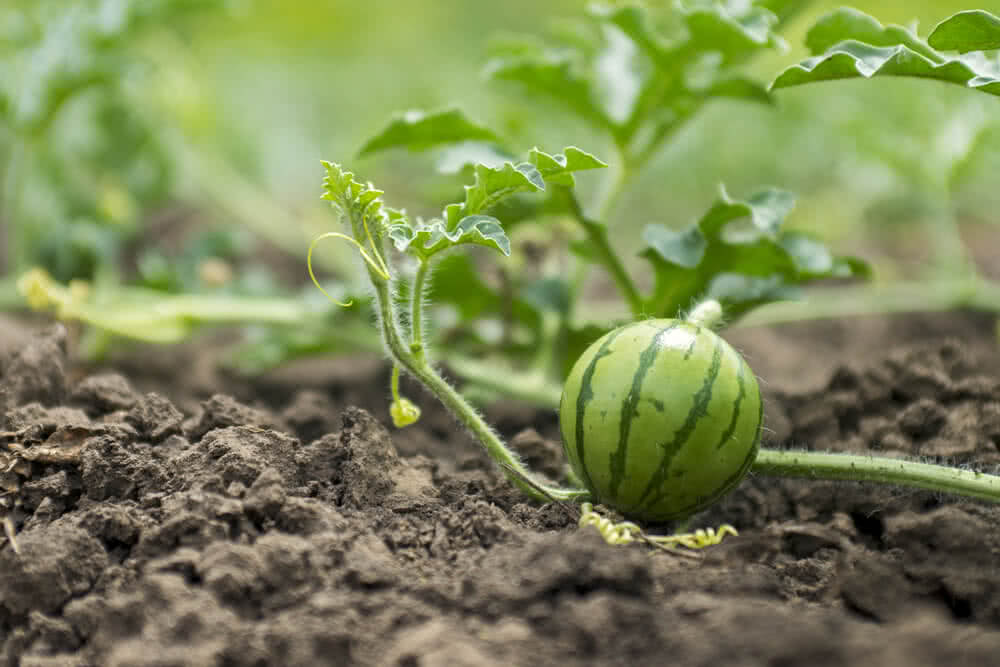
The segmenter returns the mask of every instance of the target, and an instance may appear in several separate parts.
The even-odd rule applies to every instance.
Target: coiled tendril
[[[638,525],[632,522],[625,521],[617,523],[595,511],[591,502],[583,502],[581,506],[580,526],[594,526],[608,544],[615,545],[629,544],[638,540],[645,541],[661,547],[683,546],[692,549],[701,549],[721,543],[727,535],[738,536],[738,532],[731,524],[724,524],[718,528],[698,529],[693,532],[662,536],[654,536],[644,533]]]

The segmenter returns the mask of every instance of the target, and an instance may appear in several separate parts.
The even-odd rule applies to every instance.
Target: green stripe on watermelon
[[[592,481],[586,463],[584,445],[583,418],[587,405],[593,397],[592,380],[598,361],[609,354],[609,348],[622,330],[618,329],[607,334],[601,339],[601,343],[592,345],[576,363],[573,370],[581,368],[581,364],[589,356],[593,357],[586,364],[579,380],[579,389],[576,393],[575,408],[575,425],[573,442],[575,446],[570,445],[565,450],[570,457],[573,469],[587,488],[592,488]],[[568,394],[564,392],[561,399],[560,415],[569,414],[565,402]],[[576,460],[572,461],[571,449],[576,453]],[[564,446],[569,444],[569,440],[564,437]]]
[[[670,441],[659,445],[663,452],[658,468],[637,501],[637,505],[642,512],[647,508],[655,508],[669,491],[666,484],[669,478],[673,462],[680,451],[688,444],[699,422],[704,418],[709,416],[708,407],[712,399],[712,390],[722,365],[722,338],[716,338],[712,354],[712,361],[708,372],[704,378],[702,386],[694,396],[692,405],[680,427],[673,435]]]
[[[618,491],[625,474],[625,467],[628,451],[628,442],[632,423],[637,414],[637,409],[642,393],[642,385],[659,352],[663,347],[663,338],[678,326],[680,322],[674,322],[659,331],[641,353],[638,362],[638,367],[633,376],[632,383],[626,399],[622,401],[621,415],[619,421],[619,432],[618,447],[611,453],[609,464],[611,471],[611,480],[609,492],[609,500],[613,502],[618,496]]]
[[[566,381],[559,420],[570,465],[598,501],[639,520],[660,521],[684,517],[704,507],[737,484],[747,472],[755,454],[760,434],[761,404],[757,381],[738,353],[708,328],[677,320],[645,320],[611,331],[592,345],[579,359]]]
[[[753,446],[747,453],[743,463],[738,470],[723,482],[715,492],[701,496],[687,508],[681,510],[682,516],[686,516],[711,506],[737,486],[747,474],[756,458],[759,447],[759,436],[755,441]],[[759,434],[763,423],[763,402],[758,400],[757,423],[755,431]],[[756,387],[756,379],[753,383]]]
[[[738,393],[733,405],[730,423],[717,444],[716,449],[720,449],[731,441],[739,422],[740,412],[742,403],[746,396],[746,384],[745,375],[748,369],[747,364],[739,364],[739,370],[737,375]]]

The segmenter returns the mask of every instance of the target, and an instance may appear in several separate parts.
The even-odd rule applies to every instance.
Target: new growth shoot
[[[384,207],[380,191],[370,184],[357,183],[351,173],[332,163],[324,163],[326,173],[324,198],[330,200],[353,234],[330,233],[323,236],[347,239],[359,248],[374,292],[379,330],[386,350],[394,363],[392,384],[394,421],[399,427],[414,422],[420,413],[411,402],[399,394],[398,382],[400,372],[407,372],[429,390],[484,446],[492,458],[500,464],[513,483],[535,499],[575,500],[586,495],[584,490],[557,487],[537,479],[505,444],[466,399],[439,374],[429,359],[422,326],[425,283],[433,264],[445,251],[464,244],[484,245],[509,255],[509,242],[498,220],[480,212],[510,192],[544,189],[544,180],[539,170],[528,163],[515,167],[509,163],[493,171],[483,166],[477,173],[477,182],[467,188],[466,201],[446,207],[442,219],[411,221],[404,212]],[[395,298],[403,272],[395,270],[385,248],[390,241],[398,251],[416,260],[417,267],[407,291],[410,300],[407,319],[402,316]],[[563,162],[560,172],[563,178],[569,176],[565,156],[558,156]],[[600,166],[599,162],[588,156],[591,166]]]

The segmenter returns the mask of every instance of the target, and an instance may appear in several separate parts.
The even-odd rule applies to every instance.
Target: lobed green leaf
[[[534,165],[547,183],[571,187],[575,186],[574,172],[608,167],[608,165],[594,156],[571,145],[565,149],[563,154],[550,155],[541,151],[536,147],[529,152],[529,162]]]
[[[681,40],[668,40],[656,30],[647,10],[638,6],[611,7],[599,6],[590,10],[593,15],[615,26],[625,34],[660,67],[676,68],[678,59],[689,60],[694,53],[716,52],[722,55],[725,63],[735,62],[743,58],[747,53],[767,48],[783,47],[783,41],[773,31],[780,19],[773,11],[759,4],[728,4],[695,1],[681,4],[678,9],[685,32]]]
[[[442,219],[411,222],[400,213],[397,220],[390,219],[387,234],[399,251],[425,258],[457,245],[472,244],[491,247],[509,256],[510,242],[498,219],[485,213],[516,194],[544,191],[548,183],[572,188],[574,184],[573,172],[605,167],[605,163],[588,153],[572,146],[566,148],[562,154],[551,155],[536,148],[530,152],[528,161],[518,163],[508,162],[495,166],[480,163],[474,166],[474,183],[465,187],[465,201],[446,206]],[[362,200],[366,196],[364,187],[353,180],[353,176],[330,164],[326,197],[344,208],[347,202],[357,200],[358,205],[367,206]]]
[[[780,229],[795,203],[790,193],[775,189],[761,191],[744,200],[733,200],[723,189],[717,202],[696,222],[680,231],[657,225],[647,226],[643,233],[646,248],[640,254],[653,264],[655,279],[653,293],[648,302],[648,310],[652,315],[671,317],[691,306],[694,301],[705,296],[719,299],[734,317],[763,303],[795,297],[797,285],[818,278],[867,276],[867,266],[858,260],[836,257],[819,241],[798,232],[784,232]]]
[[[547,53],[540,57],[527,57],[519,56],[494,58],[487,66],[486,75],[493,80],[515,82],[526,88],[529,92],[545,96],[568,109],[597,127],[610,127],[614,124],[597,102],[597,97],[591,82],[576,69],[572,59],[556,53]]]
[[[483,215],[471,215],[464,218],[451,230],[446,227],[444,221],[436,219],[427,222],[419,220],[415,223],[397,223],[389,227],[388,236],[399,252],[409,252],[424,257],[429,257],[445,249],[464,244],[474,244],[493,248],[508,256],[510,252],[510,242],[499,220],[491,216]]]
[[[472,141],[493,142],[499,143],[500,139],[492,130],[471,120],[460,110],[455,107],[436,111],[411,110],[398,115],[392,119],[386,127],[365,143],[359,151],[358,156],[363,157],[380,151],[397,148],[405,148],[411,151],[421,151],[440,146]]]
[[[720,187],[719,199],[697,224],[698,228],[711,239],[717,238],[722,231],[724,225],[739,218],[748,218],[756,228],[772,239],[776,237],[784,220],[794,207],[795,202],[794,197],[790,192],[774,188],[769,188],[753,194],[745,201],[732,199],[724,187]]]
[[[575,147],[569,146],[562,154],[550,155],[536,148],[530,152],[528,161],[516,164],[508,162],[496,168],[478,163],[474,168],[475,182],[467,187],[464,202],[449,205],[445,209],[444,218],[447,230],[454,230],[461,220],[468,216],[476,215],[489,210],[515,194],[545,191],[547,183],[570,187],[574,185],[573,172],[600,168],[608,166],[592,155]]]
[[[556,46],[548,47],[536,40],[507,40],[486,69],[492,79],[518,82],[530,92],[545,95],[598,129],[609,131],[619,145],[634,149],[636,156],[653,149],[712,98],[728,98],[770,103],[770,89],[735,73],[732,68],[760,50],[784,46],[784,42],[773,32],[780,20],[774,12],[753,3],[723,3],[705,0],[687,0],[668,10],[675,29],[670,35],[662,31],[650,10],[636,5],[591,7],[589,14],[599,30],[593,30],[591,40],[556,39]],[[795,0],[776,3],[783,12],[798,4]],[[637,136],[649,146],[629,146]]]
[[[965,57],[947,57],[908,30],[898,26],[883,26],[873,18],[855,10],[840,9],[820,19],[809,32],[806,40],[811,52],[819,54],[785,70],[772,83],[771,88],[776,89],[816,82],[844,79],[890,76],[925,78],[961,85],[995,95],[1000,95],[1000,70],[987,65],[984,60]],[[978,36],[974,31],[961,29],[961,20],[953,30],[946,28],[935,41],[949,45],[951,50],[962,51],[975,50],[976,44],[989,43],[979,34],[979,43],[972,40]]]
[[[612,7],[596,5],[590,8],[591,15],[616,27],[623,33],[642,51],[655,62],[662,62],[670,55],[671,45],[655,28],[648,13],[644,8],[637,6]]]
[[[941,56],[924,41],[920,39],[907,28],[893,25],[884,26],[874,18],[856,9],[844,7],[836,10],[820,18],[808,31],[805,42],[807,47],[813,55],[820,55],[844,41],[853,40],[874,46],[885,47],[901,45],[931,60],[939,60]]]
[[[1000,18],[982,10],[970,10],[960,12],[944,20],[935,27],[928,37],[928,44],[936,49],[944,51],[956,51],[960,53],[1000,49]]]
[[[765,49],[774,48],[785,49],[785,43],[773,30],[778,22],[778,17],[770,11],[762,7],[750,5],[738,8],[712,3],[704,7],[697,7],[685,15],[685,24],[690,36],[688,50],[693,48],[702,51],[716,51],[722,54],[724,65],[742,61],[748,54]]]
[[[767,85],[753,79],[740,75],[733,75],[714,81],[703,93],[704,98],[724,98],[737,99],[765,104],[773,104],[774,100]]]
[[[537,192],[545,189],[544,179],[537,169],[531,163],[521,163],[517,165],[508,162],[499,167],[491,167],[481,164],[474,166],[474,183],[465,187],[465,200],[461,203],[450,204],[445,208],[444,217],[447,229],[454,230],[461,220],[468,216],[478,214],[493,207],[512,195],[523,192]]]
[[[823,56],[807,60],[786,70],[772,83],[772,89],[782,88],[823,81],[881,76],[895,76],[925,78],[962,85],[994,95],[1000,95],[1000,78],[990,72],[980,71],[971,64],[956,59],[937,64],[902,46],[881,48],[854,41],[848,41],[839,45]]]
[[[385,207],[381,197],[383,191],[376,189],[372,183],[362,184],[355,180],[353,172],[346,171],[338,164],[322,161],[326,174],[323,183],[324,192],[322,198],[329,201],[342,217],[346,218],[354,231],[354,225],[367,226],[371,234],[379,233],[391,224],[402,224],[407,219],[403,212]]]

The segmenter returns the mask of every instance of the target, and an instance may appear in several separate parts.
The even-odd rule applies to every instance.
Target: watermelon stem
[[[426,258],[421,258],[411,285],[411,296],[410,327],[411,337],[410,350],[419,361],[425,357],[424,350],[423,319],[422,309],[425,292],[427,288],[426,282],[429,274],[430,260]]]
[[[761,448],[750,470],[760,474],[786,477],[883,483],[934,491],[996,502],[1000,502],[1000,476],[963,469],[899,459],[866,455],[766,449]]]
[[[723,316],[723,311],[720,302],[714,299],[707,299],[697,304],[684,319],[693,324],[715,330],[721,323]]]
[[[465,398],[440,375],[428,360],[420,319],[422,315],[419,303],[424,298],[424,282],[428,273],[428,261],[423,261],[417,275],[417,284],[411,286],[410,294],[411,304],[410,340],[406,340],[397,310],[396,300],[392,296],[392,275],[370,262],[364,262],[369,278],[374,288],[378,314],[378,326],[387,351],[398,369],[408,372],[429,390],[483,445],[489,454],[502,468],[510,481],[529,496],[541,501],[581,501],[589,497],[589,491],[576,488],[555,487],[537,479],[533,474]],[[377,232],[370,237],[373,250],[384,256],[382,234]],[[367,231],[352,217],[355,237]]]

